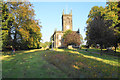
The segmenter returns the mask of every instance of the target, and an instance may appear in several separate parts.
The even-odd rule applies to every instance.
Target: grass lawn
[[[2,72],[2,76],[6,78],[68,78],[66,77],[71,78],[117,78],[119,77],[118,74],[120,70],[118,70],[120,67],[119,62],[120,64],[120,61],[118,61],[118,57],[114,56],[104,55],[94,54],[89,52],[85,52],[80,50],[74,51],[75,50],[61,49],[56,49],[53,51],[47,50],[43,51],[38,49],[34,49],[36,50],[20,51],[16,52],[16,54],[12,56],[11,55],[7,55],[5,51],[5,55],[1,57],[2,61],[3,70]]]
[[[45,53],[47,51],[35,50],[32,50],[28,51],[20,51],[16,52],[16,54],[12,56],[10,55],[6,55],[2,57],[2,77],[5,78],[57,78],[61,77],[65,78],[67,77],[66,74],[65,74],[56,67],[54,65],[50,64],[42,58],[41,54]]]
[[[120,58],[120,50],[117,49],[115,54],[115,51],[114,53],[115,49],[114,51],[110,51],[106,52],[108,51],[104,51],[108,49],[103,49],[102,53],[108,55],[113,55],[111,56],[115,55],[113,56],[119,56]],[[101,51],[101,49],[93,48],[89,48],[88,50],[89,52],[93,52],[100,53]],[[82,48],[84,49],[80,49],[82,50],[86,51],[85,50],[88,48]]]
[[[85,77],[90,78],[117,78],[118,76],[118,67],[120,67],[118,63],[119,63],[118,61],[118,57],[106,55],[103,55],[101,56],[97,54],[92,54],[87,52],[79,51],[67,50],[63,49],[65,50],[57,49],[59,50],[49,52],[48,50],[48,52],[43,54],[43,57],[50,63],[54,65],[60,69],[61,70],[69,76],[67,77],[87,78]]]

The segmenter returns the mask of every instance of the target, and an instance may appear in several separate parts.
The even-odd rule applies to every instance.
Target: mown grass
[[[30,50],[26,51],[19,51],[15,53],[17,54],[13,55],[4,55],[2,59],[2,77],[5,78],[59,78],[61,77],[66,78],[67,76],[53,65],[48,63],[48,62],[44,60],[41,56],[42,53],[45,53],[45,51],[37,50]],[[3,54],[5,54],[4,52]]]
[[[2,53],[5,54],[2,58],[3,66],[3,77],[8,78],[65,78],[69,77],[70,78],[117,78],[119,77],[118,73],[120,73],[118,69],[120,68],[119,64],[118,57],[114,56],[104,55],[94,54],[89,52],[85,52],[80,50],[60,49],[55,49],[54,51],[48,50],[44,51],[36,49],[37,50],[19,51],[14,55],[6,55],[8,54]]]
[[[118,68],[120,67],[118,63],[119,63],[118,61],[118,57],[111,56],[107,55],[103,55],[103,56],[97,54],[93,54],[81,51],[77,52],[79,51],[65,50],[66,49],[62,50],[60,48],[60,52],[59,50],[49,52],[48,50],[48,52],[43,54],[43,57],[50,63],[54,65],[64,72],[70,77],[81,78],[117,78],[118,76]]]
[[[114,50],[112,51],[113,50],[107,51],[106,50],[108,49],[104,49],[102,50],[102,54],[110,55],[115,56],[119,56],[120,58],[120,50],[116,50],[116,54]],[[88,48],[90,49],[85,48],[80,49],[85,51],[87,49],[88,51],[91,52],[101,53],[101,50],[97,48]]]

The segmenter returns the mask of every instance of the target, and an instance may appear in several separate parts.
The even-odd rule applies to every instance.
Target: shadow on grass
[[[25,51],[21,52],[23,51],[17,53],[13,56],[11,56],[11,58],[8,62],[6,58],[6,60],[3,60],[3,76],[15,76],[13,77],[20,75],[23,77],[29,77],[33,75],[33,72],[37,72],[37,74],[41,73],[40,72],[39,70],[42,69],[41,70],[43,69],[43,71],[42,72],[47,71],[45,70],[50,68],[50,71],[48,73],[52,74],[52,76],[59,73],[59,71],[56,73],[55,71],[53,75],[53,72],[51,70],[54,70],[51,68],[53,67],[46,68],[44,65],[42,68],[40,68],[39,64],[43,64],[42,63],[38,61],[41,61],[41,58],[39,57],[43,57],[43,59],[50,63],[50,64],[46,65],[47,66],[51,64],[57,67],[57,69],[60,70],[65,73],[68,77],[75,78],[118,78],[118,68],[117,66],[113,66],[105,63],[104,62],[93,59],[87,58],[82,55],[78,54],[75,54],[67,51],[73,51],[71,50],[64,49],[64,50],[59,51],[43,50]],[[81,53],[85,55],[91,56],[98,57],[102,58],[103,56],[100,57],[100,56],[95,55],[79,51]],[[32,67],[26,71],[26,70],[29,64]],[[33,76],[39,77],[40,75],[35,75]],[[9,74],[11,73],[15,73],[13,75]],[[114,59],[109,59],[108,57],[108,60],[112,60]],[[17,72],[21,73],[21,74],[17,74]],[[45,75],[44,77],[47,75],[45,74],[43,75]],[[105,58],[102,59],[106,59],[106,56]],[[20,71],[21,69],[22,71],[22,72]],[[22,74],[23,72],[25,74]],[[17,66],[17,70],[16,68]]]
[[[88,51],[84,51],[82,50],[81,52],[81,49],[77,49],[73,50],[69,49],[65,49],[65,51],[72,51],[72,53],[77,52],[79,52],[77,54],[83,55],[85,57],[93,59],[99,61],[101,61],[108,64],[116,66],[119,66],[120,61],[117,59],[120,58],[115,56],[105,55],[103,53],[103,55],[95,53],[92,53]]]
[[[45,60],[54,65],[64,72],[70,77],[75,78],[118,78],[118,68],[117,66],[113,66],[109,64],[104,63],[104,62],[88,58],[85,57],[79,54],[72,54],[69,52],[68,51],[70,50],[66,50],[61,52],[57,51],[49,51],[41,55],[43,56]]]
[[[8,58],[2,60],[2,64],[3,62],[2,66],[3,70],[2,68],[2,75],[3,73],[2,77],[5,78],[57,78],[61,77],[66,78],[68,77],[62,72],[54,66],[53,65],[48,63],[47,61],[42,58],[41,54],[46,53],[48,53],[48,51],[40,50],[36,50],[32,51],[20,51],[15,53],[17,54],[13,55],[10,55],[10,58],[6,57]]]
[[[78,49],[78,52],[88,56],[92,56],[98,58],[105,59],[103,60],[108,60],[118,62],[120,61],[118,59],[120,58],[116,56],[104,55],[104,52],[102,55],[100,54],[88,52],[85,52]]]
[[[105,55],[103,54],[108,55],[120,57],[120,51],[116,51],[116,54],[115,51],[111,50],[103,49],[102,54]],[[100,49],[88,49],[87,48],[88,52],[99,53],[100,55],[101,51]],[[87,49],[80,49],[84,51]]]

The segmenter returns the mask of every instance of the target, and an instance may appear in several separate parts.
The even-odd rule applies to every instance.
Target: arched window
[[[59,45],[61,45],[61,42],[59,42]]]
[[[59,35],[59,39],[61,39],[61,35]]]

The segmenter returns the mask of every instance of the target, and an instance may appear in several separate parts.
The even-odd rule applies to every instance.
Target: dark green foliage
[[[88,16],[88,20],[86,21],[87,25],[86,38],[88,46],[89,45],[94,45],[98,44],[101,46],[101,50],[103,48],[111,47],[109,46],[114,46],[116,50],[116,46],[117,47],[120,40],[120,32],[119,27],[115,27],[120,21],[118,19],[118,12],[120,9],[119,7],[118,9],[118,3],[116,2],[109,2],[106,4],[108,4],[105,8],[101,7],[95,6],[91,9],[89,14]]]
[[[94,44],[99,44],[101,47],[102,49],[104,45],[104,47],[109,47],[112,45],[113,45],[113,41],[115,38],[114,33],[112,29],[109,29],[109,26],[105,24],[109,24],[107,22],[109,21],[102,20],[104,19],[99,17],[97,18],[92,21],[91,22],[88,27],[89,29],[88,35],[87,35],[89,38],[88,43],[89,45]]]

